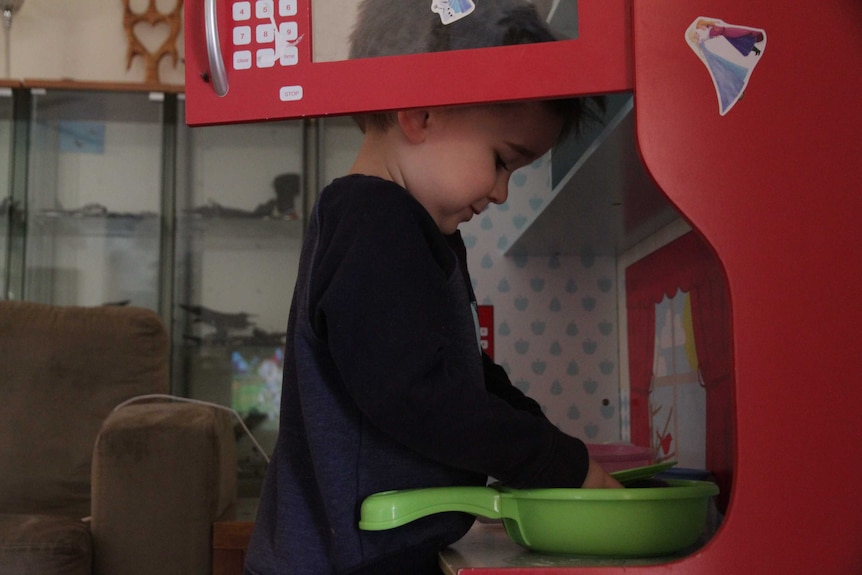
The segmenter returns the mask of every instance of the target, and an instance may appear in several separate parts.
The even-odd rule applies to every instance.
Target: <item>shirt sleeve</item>
[[[545,417],[543,410],[537,402],[523,393],[513,385],[504,369],[493,361],[483,350],[482,354],[483,370],[486,391],[502,399],[515,408],[524,410],[543,418]],[[472,303],[476,300],[473,290],[468,267],[466,247],[459,231],[445,237],[447,242],[452,249],[456,256],[465,281],[465,287]]]
[[[482,355],[485,386],[488,392],[500,398],[513,407],[528,412],[537,417],[545,418],[545,414],[538,402],[526,395],[519,389],[514,386],[503,367],[493,361],[484,351]]]
[[[337,221],[323,222],[321,236],[330,238],[315,257],[315,278],[311,293],[315,332],[325,339],[350,397],[369,421],[402,445],[440,463],[492,476],[514,487],[576,487],[582,484],[588,468],[588,453],[583,442],[563,433],[547,421],[488,392],[482,381],[465,381],[465,376],[451,360],[451,341],[441,320],[441,310],[467,302],[452,302],[446,285],[457,262],[428,214],[411,198],[391,193],[340,210]],[[475,347],[463,353],[475,353],[477,362],[480,354]]]

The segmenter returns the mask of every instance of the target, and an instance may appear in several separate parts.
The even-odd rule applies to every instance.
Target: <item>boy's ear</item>
[[[402,131],[410,143],[421,143],[425,138],[428,125],[429,114],[427,109],[413,109],[411,110],[403,110],[397,112],[397,121]]]

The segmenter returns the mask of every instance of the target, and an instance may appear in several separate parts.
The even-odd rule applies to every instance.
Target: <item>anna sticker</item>
[[[705,65],[712,79],[719,101],[719,112],[723,117],[742,97],[750,77],[765,50],[766,42],[765,30],[743,26],[727,24],[720,19],[700,17],[693,21],[686,31],[685,37],[688,44]]]

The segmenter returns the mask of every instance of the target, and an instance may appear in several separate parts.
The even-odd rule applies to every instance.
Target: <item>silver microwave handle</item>
[[[205,0],[204,11],[205,9],[205,35],[212,82],[215,93],[220,97],[225,96],[229,88],[227,75],[222,56],[219,39],[217,20],[217,15],[216,0]]]

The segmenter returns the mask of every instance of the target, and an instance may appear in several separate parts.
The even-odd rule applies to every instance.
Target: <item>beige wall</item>
[[[0,79],[70,80],[88,82],[143,82],[146,74],[144,58],[136,57],[128,70],[126,62],[127,38],[123,23],[124,0],[24,0],[23,6],[14,17],[10,33],[0,27]],[[313,27],[314,58],[318,61],[340,60],[347,57],[347,38],[354,21],[358,0],[311,0],[314,14]],[[175,67],[170,58],[162,59],[158,78],[165,84],[184,84],[184,51],[182,33],[178,40],[179,61]],[[167,36],[167,26],[138,25],[135,31],[143,44],[153,52]],[[161,13],[171,12],[179,0],[154,0]],[[129,0],[134,12],[145,12],[150,0]],[[546,14],[555,0],[534,0]]]
[[[22,9],[14,16],[10,34],[0,27],[0,77],[10,79],[67,80],[93,82],[143,82],[145,78],[144,58],[136,57],[128,70],[126,66],[127,37],[123,24],[124,0],[25,0]],[[346,56],[346,38],[355,13],[355,3],[348,0],[313,0],[315,9],[319,11],[314,34],[316,60],[342,59]],[[175,68],[170,58],[162,59],[159,74],[161,82],[167,84],[184,84],[183,57],[185,53],[181,34],[178,44],[180,60]],[[163,25],[154,28],[144,25],[137,28],[138,38],[153,52],[167,36],[167,27]],[[156,5],[162,13],[169,13],[176,5],[177,0],[156,0]],[[137,12],[145,11],[149,0],[130,0],[131,8]],[[332,34],[323,34],[318,31],[323,22]]]
[[[356,6],[359,2],[352,2],[348,0],[312,0],[313,17],[312,22],[314,61],[330,61],[347,59],[348,54],[348,38],[354,21],[356,17]]]
[[[21,9],[14,17],[8,39],[6,30],[0,30],[3,40],[0,44],[2,77],[10,79],[64,80],[110,82],[143,82],[145,78],[145,64],[142,58],[136,57],[128,71],[126,65],[127,38],[123,24],[124,4],[122,0],[25,0]],[[170,57],[161,61],[160,82],[167,84],[183,84],[184,70],[181,60],[174,69]],[[139,38],[150,50],[154,50],[167,36],[167,26],[153,28],[146,26],[139,30]],[[178,0],[157,0],[156,5],[164,13],[172,11]],[[131,7],[138,12],[146,10],[147,0],[131,0]],[[180,57],[184,54],[182,34],[178,45]]]

